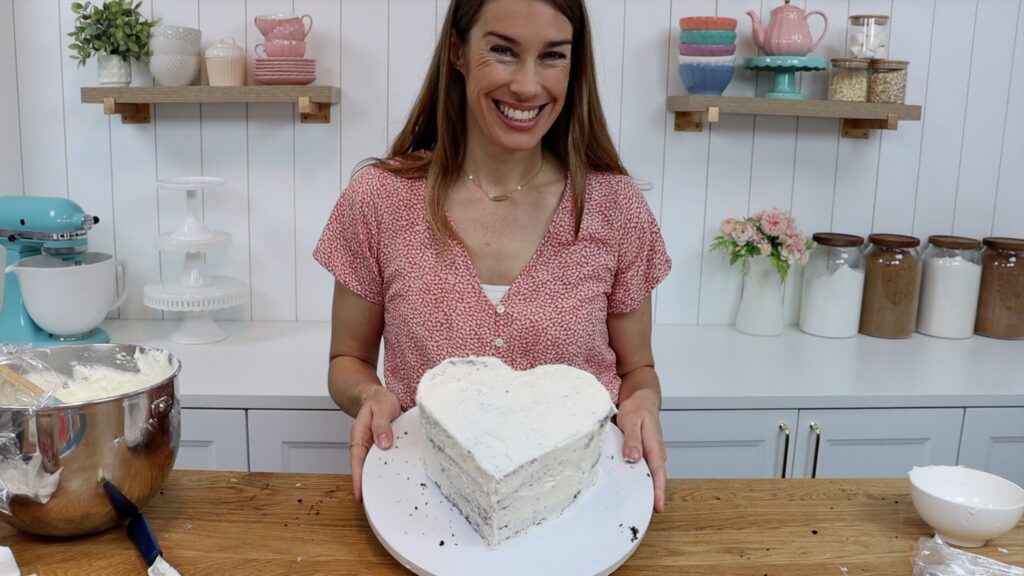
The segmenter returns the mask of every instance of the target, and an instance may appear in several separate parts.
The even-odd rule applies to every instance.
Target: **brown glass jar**
[[[981,253],[982,274],[975,328],[975,333],[984,336],[1006,339],[1024,339],[1024,239],[991,237],[983,238],[984,247]]]
[[[870,247],[864,255],[865,278],[859,332],[868,335],[887,338],[908,338],[915,332],[920,285],[921,267],[916,248],[921,244],[917,237],[892,234],[871,234],[869,238]]]

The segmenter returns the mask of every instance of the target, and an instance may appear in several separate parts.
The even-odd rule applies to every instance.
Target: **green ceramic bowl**
[[[683,43],[709,45],[722,45],[735,43],[737,35],[735,31],[719,30],[686,30],[680,32],[680,41]]]

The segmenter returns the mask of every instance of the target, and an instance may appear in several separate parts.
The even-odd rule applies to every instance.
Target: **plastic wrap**
[[[60,469],[51,473],[43,469],[42,455],[37,452],[29,456],[23,455],[22,442],[37,442],[36,438],[26,438],[25,424],[29,420],[23,415],[30,414],[43,407],[61,403],[55,394],[64,386],[64,379],[51,368],[30,353],[31,348],[0,344],[0,406],[12,406],[20,409],[14,411],[0,410],[0,512],[11,514],[9,503],[14,496],[21,496],[42,504],[46,504],[59,485]],[[42,395],[33,394],[12,382],[11,377],[29,375],[33,376],[27,379],[44,390]]]
[[[919,552],[913,560],[913,576],[1024,576],[1024,569],[999,562],[990,558],[966,552],[949,546],[937,536],[930,538],[919,538]]]

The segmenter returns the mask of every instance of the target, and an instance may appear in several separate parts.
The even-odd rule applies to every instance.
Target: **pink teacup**
[[[263,15],[255,17],[255,25],[266,39],[270,39],[272,34],[280,28],[283,28],[280,33],[274,36],[277,39],[304,40],[306,36],[312,28],[312,17],[307,14],[300,17],[288,14],[272,14],[270,15]],[[308,25],[304,25],[305,19],[308,19]]]
[[[266,58],[302,58],[305,56],[306,42],[301,40],[267,40],[265,43],[257,44],[254,49],[258,57]],[[261,50],[265,53],[260,55]]]
[[[304,40],[311,30],[312,26],[312,20],[310,19],[308,28],[301,19],[296,18],[284,22],[277,26],[264,37],[268,40]]]

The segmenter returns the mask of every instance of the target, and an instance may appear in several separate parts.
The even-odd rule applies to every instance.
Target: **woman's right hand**
[[[389,449],[393,444],[393,434],[391,424],[401,413],[400,403],[396,395],[380,385],[365,396],[350,431],[349,449],[355,501],[362,501],[362,471],[370,446],[376,445],[381,449]]]

